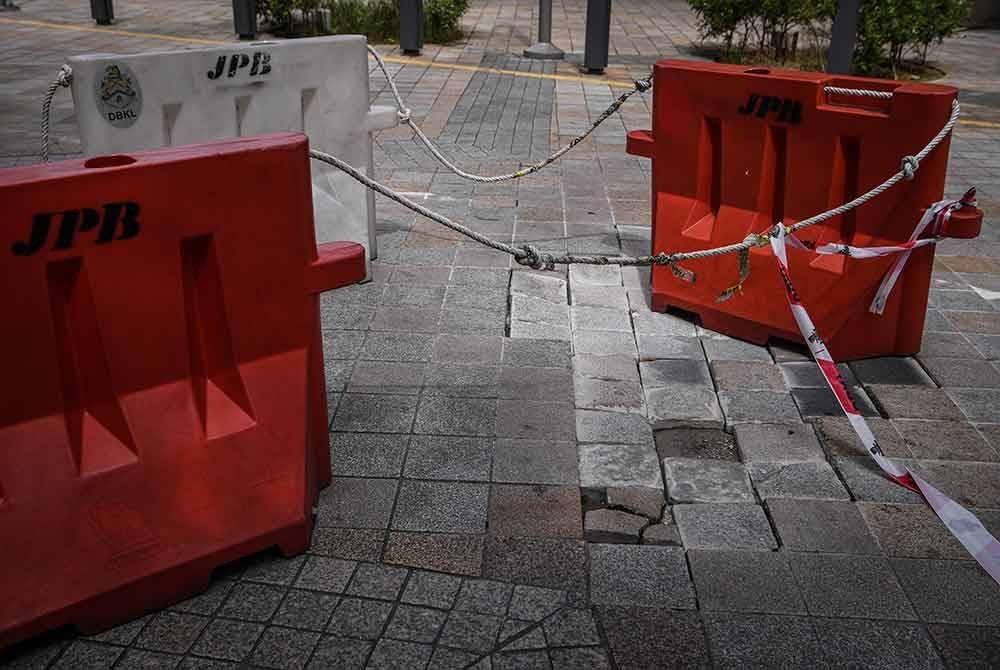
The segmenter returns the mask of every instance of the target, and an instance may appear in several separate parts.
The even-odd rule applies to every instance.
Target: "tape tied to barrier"
[[[786,292],[786,296],[794,319],[827,383],[835,395],[852,428],[869,454],[887,476],[896,483],[920,494],[949,530],[996,582],[1000,584],[1000,544],[983,525],[976,516],[910,470],[897,464],[885,456],[867,423],[855,406],[832,357],[803,304],[792,282],[787,258],[786,243],[803,249],[803,244],[787,233],[783,225],[777,224],[771,233],[770,242]],[[938,203],[929,210],[931,221],[943,215],[944,207],[937,209]],[[901,250],[909,253],[914,244]],[[946,207],[955,203],[946,203]]]

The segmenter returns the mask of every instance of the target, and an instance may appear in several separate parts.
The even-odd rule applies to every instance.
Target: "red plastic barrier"
[[[917,153],[939,131],[949,116],[956,91],[950,87],[686,61],[660,61],[654,69],[653,131],[632,131],[628,137],[628,152],[653,159],[653,252],[679,252],[710,248],[743,241],[749,233],[765,232],[779,220],[788,226],[857,197],[900,170],[902,157]],[[920,349],[933,257],[932,246],[914,251],[881,316],[869,313],[868,307],[893,257],[865,260],[791,249],[789,261],[801,295],[836,360],[895,354],[912,354]],[[750,273],[741,293],[722,303],[716,299],[738,280],[738,260],[734,254],[684,263],[698,277],[693,285],[675,276],[667,265],[652,269],[653,308],[660,311],[672,306],[697,313],[706,327],[761,344],[771,337],[802,341],[783,298],[783,290],[768,247],[750,251]],[[897,244],[908,239],[926,206],[942,199],[949,143],[947,138],[921,163],[915,179],[898,185],[855,210],[797,233],[798,239],[819,244],[839,242],[860,247]],[[943,233],[967,238],[979,234],[976,213],[964,212]],[[827,93],[826,86],[893,92],[890,100]]]
[[[211,570],[224,563],[275,545],[288,555],[308,548],[321,456],[329,457],[317,293],[364,277],[364,250],[357,244],[325,244],[318,255],[314,240],[307,140],[301,135],[284,134],[1,171],[0,311],[5,315],[0,345],[0,571],[0,649],[41,631],[70,623],[89,633],[188,596],[207,586]]]

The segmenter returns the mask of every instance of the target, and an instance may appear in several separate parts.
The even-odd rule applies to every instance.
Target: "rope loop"
[[[651,89],[653,85],[651,77],[646,79],[638,79],[634,80],[634,85],[636,90],[641,93],[645,92]]]
[[[62,87],[68,87],[71,85],[73,78],[73,70],[69,64],[63,64],[60,69],[59,73],[56,78],[56,83]]]
[[[915,174],[919,167],[919,162],[916,157],[907,155],[903,157],[901,164],[901,171],[905,180],[911,181],[915,178]]]

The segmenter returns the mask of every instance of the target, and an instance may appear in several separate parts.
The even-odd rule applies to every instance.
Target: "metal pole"
[[[851,70],[858,21],[859,7],[859,0],[838,0],[838,6],[832,29],[830,46],[827,61],[827,72],[837,74],[850,74]]]
[[[552,21],[552,0],[539,0],[538,31],[538,41],[523,51],[525,57],[539,59],[562,59],[564,55],[563,51],[551,43]]]
[[[113,0],[90,0],[92,17],[98,25],[110,25],[114,20]]]
[[[608,57],[610,34],[611,0],[588,0],[587,8],[584,62],[583,68],[586,73],[593,74],[602,74],[608,63]]]
[[[13,0],[0,0],[0,12],[9,11],[18,11],[20,8],[15,4]]]
[[[257,29],[256,0],[233,0],[234,30],[241,40],[252,40],[256,38]]]
[[[423,44],[423,24],[424,16],[422,0],[400,0],[400,46],[403,53],[407,55],[420,55]]]

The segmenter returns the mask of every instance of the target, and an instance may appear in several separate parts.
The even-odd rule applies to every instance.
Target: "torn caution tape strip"
[[[953,534],[994,580],[1000,583],[1000,542],[989,533],[977,517],[914,473],[898,465],[884,455],[867,423],[855,407],[833,360],[792,284],[786,253],[786,240],[795,240],[786,236],[786,229],[779,223],[771,234],[770,243],[779,268],[794,319],[822,373],[854,430],[868,452],[888,477],[900,485],[919,493]]]

